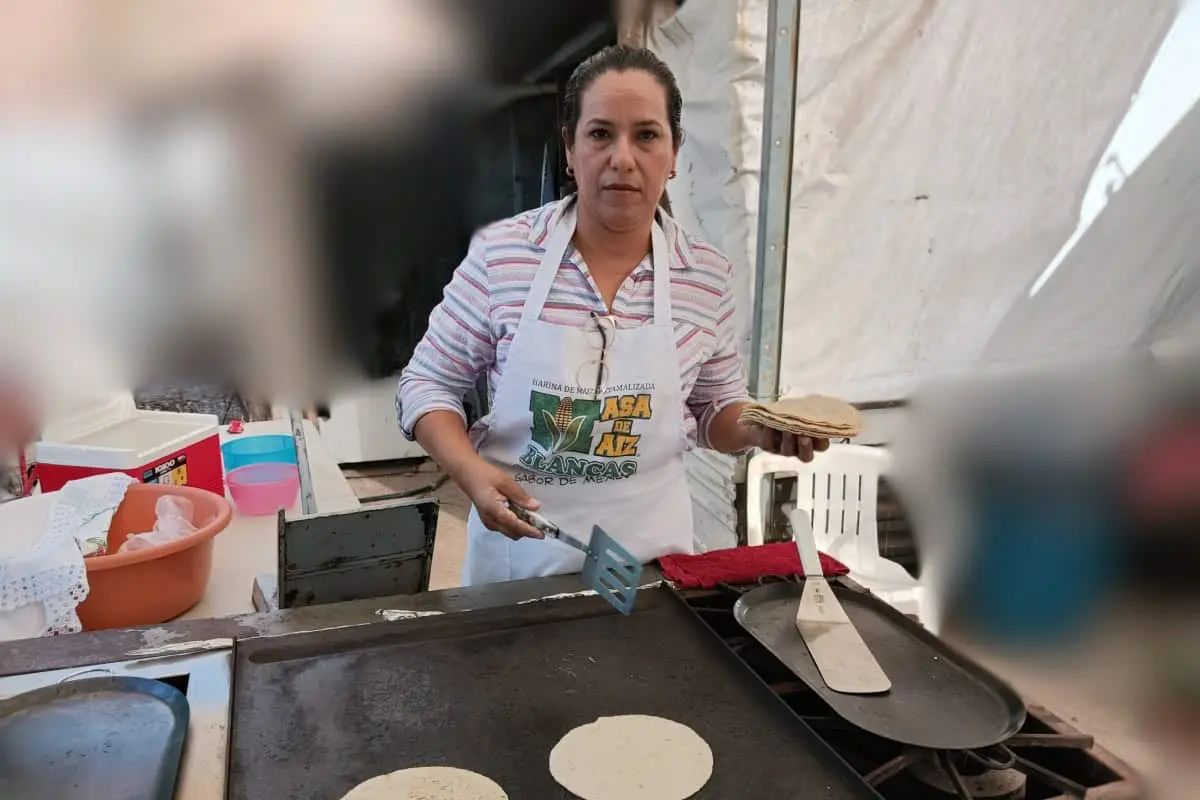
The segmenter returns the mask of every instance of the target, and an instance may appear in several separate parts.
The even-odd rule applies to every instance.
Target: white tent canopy
[[[982,354],[985,363],[1027,363],[1062,359],[1120,357],[1132,351],[1152,351],[1166,343],[1200,343],[1200,159],[1200,58],[1200,3],[1192,3],[1181,13],[1142,84],[1138,98],[1117,133],[1085,199],[1078,232],[1006,316]]]
[[[796,128],[782,370],[784,391],[826,391],[864,402],[904,398],[929,377],[964,368],[975,361],[1007,312],[1044,270],[1077,225],[1080,200],[1176,14],[1173,0],[1073,0],[988,3],[947,0],[875,0],[869,3],[807,0],[801,4]],[[672,199],[679,217],[728,253],[739,270],[739,294],[747,327],[753,278],[767,10],[767,0],[690,0],[655,36],[654,45],[682,76],[688,137]]]
[[[1100,248],[1100,230],[1116,224],[1100,220],[1094,246],[1081,241],[1035,304],[1023,301],[1079,225],[1081,201],[1178,13],[1174,0],[1013,0],[1004,4],[960,0],[804,0],[800,7],[797,97],[780,388],[786,393],[818,391],[864,402],[904,399],[929,380],[971,369],[988,352],[1021,352],[1008,327],[1046,318],[1047,334],[1062,337],[1057,326],[1073,324],[1094,303],[1069,288],[1089,246]],[[768,0],[688,0],[650,39],[682,81],[687,136],[671,190],[674,212],[691,229],[727,253],[735,265],[739,305],[748,343],[755,262]],[[1145,308],[1131,313],[1177,336],[1194,322],[1195,286],[1182,264],[1173,273],[1156,261],[1157,245],[1140,251],[1138,265],[1155,264],[1159,291]],[[691,472],[702,490],[721,498],[731,493],[732,463],[708,455],[693,456]],[[733,522],[697,514],[702,544],[730,543]],[[1139,213],[1131,182],[1102,215],[1109,218]],[[1190,206],[1185,181],[1178,190],[1179,217],[1156,217],[1156,236],[1178,227]],[[1114,278],[1107,291],[1114,297],[1128,277]],[[1114,341],[1131,341],[1143,334],[1113,334]]]
[[[983,354],[987,362],[1024,362],[1122,356],[1133,350],[1149,350],[1162,340],[1200,338],[1200,222],[1196,221],[1200,203],[1200,109],[1198,105],[1112,199],[1040,291],[1017,304],[1006,317]]]

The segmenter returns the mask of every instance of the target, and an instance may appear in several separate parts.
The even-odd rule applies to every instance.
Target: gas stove
[[[1104,798],[1108,800],[1132,800],[1146,796],[1133,770],[1094,742],[1092,737],[1078,731],[1043,708],[1026,701],[1028,716],[1021,731],[1000,746],[982,751],[938,751],[913,748],[864,732],[836,715],[822,699],[740,627],[732,615],[738,592],[728,589],[685,591],[687,603],[721,639],[869,784],[886,800],[936,800],[944,797],[965,800],[1066,800],[1070,798]]]

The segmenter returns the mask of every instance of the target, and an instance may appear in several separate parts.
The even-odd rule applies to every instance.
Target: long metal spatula
[[[828,687],[834,691],[847,694],[876,694],[890,691],[891,682],[851,621],[825,578],[809,519],[803,511],[791,510],[789,515],[805,578],[800,602],[795,619],[795,625]]]
[[[562,531],[558,526],[539,514],[510,504],[510,508],[519,518],[536,528],[548,538],[557,539],[585,553],[585,562],[581,576],[588,586],[622,613],[627,615],[632,612],[643,567],[639,560],[602,529],[594,525],[590,540],[586,543]]]

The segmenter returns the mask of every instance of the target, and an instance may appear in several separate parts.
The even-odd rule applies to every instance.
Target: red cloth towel
[[[737,584],[750,584],[765,576],[790,576],[803,573],[795,544],[786,542],[755,546],[729,548],[693,555],[670,555],[657,559],[665,578],[684,588],[712,588],[720,583]],[[849,569],[840,562],[824,553],[820,553],[821,564],[826,577],[848,574]]]

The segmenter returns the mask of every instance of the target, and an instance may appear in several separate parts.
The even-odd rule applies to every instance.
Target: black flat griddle
[[[734,612],[739,623],[847,721],[875,735],[917,747],[945,750],[983,749],[1006,740],[1020,731],[1026,716],[1026,707],[1014,690],[997,677],[963,657],[917,623],[874,596],[833,584],[833,589],[848,616],[893,684],[890,692],[879,695],[854,695],[835,692],[827,687],[793,623],[803,589],[803,583],[781,582],[752,589],[737,600]]]
[[[237,646],[228,798],[235,800],[274,798],[336,800],[358,783],[379,774],[408,767],[442,765],[474,770],[498,782],[514,800],[547,800],[571,798],[548,773],[548,752],[567,731],[603,716],[635,713],[664,716],[690,726],[711,745],[715,761],[713,777],[696,798],[735,800],[755,798],[881,798],[707,629],[669,588],[641,589],[636,612],[624,618],[595,596],[548,600],[511,607],[239,642]]]
[[[31,798],[61,800],[116,798],[123,800],[172,800],[189,720],[189,706],[183,693],[167,683],[138,677],[112,676],[77,680],[37,689],[0,701],[0,799]]]

